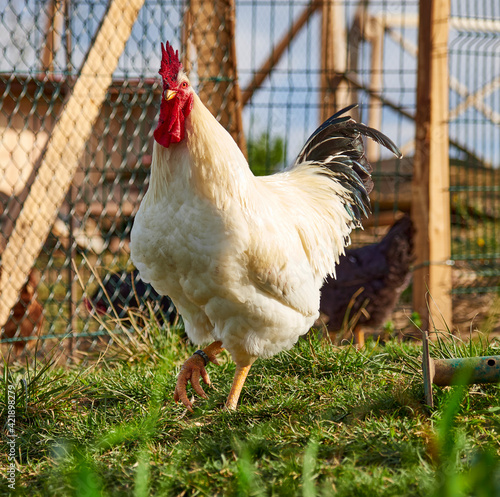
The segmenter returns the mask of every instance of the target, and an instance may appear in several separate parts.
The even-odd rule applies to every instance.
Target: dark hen
[[[132,272],[120,272],[108,273],[103,279],[103,285],[98,287],[96,291],[85,301],[87,309],[91,312],[94,308],[100,315],[106,315],[123,319],[127,318],[129,310],[138,310],[144,313],[147,309],[147,302],[151,303],[157,319],[161,322],[165,321],[172,325],[178,318],[178,314],[170,298],[166,296],[160,296],[151,285],[143,282],[140,277],[136,269]]]
[[[363,342],[362,328],[376,329],[387,321],[402,292],[408,287],[411,277],[410,268],[413,258],[413,226],[409,216],[405,215],[393,225],[387,234],[380,242],[355,249],[347,250],[345,255],[341,257],[336,270],[336,278],[328,276],[321,291],[320,311],[330,333],[350,330],[355,332],[355,337],[358,342]]]

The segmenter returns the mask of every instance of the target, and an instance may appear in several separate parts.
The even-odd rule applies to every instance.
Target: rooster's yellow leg
[[[364,335],[364,331],[362,327],[358,325],[354,329],[353,333],[354,337],[354,343],[356,344],[357,348],[361,348],[364,346],[365,342]]]
[[[174,399],[176,402],[180,400],[187,408],[188,410],[192,411],[192,403],[188,398],[186,388],[189,381],[192,384],[194,391],[203,398],[207,397],[199,381],[201,377],[206,385],[211,385],[210,379],[205,367],[209,361],[218,364],[216,357],[219,352],[223,349],[222,342],[216,341],[211,344],[202,350],[198,351],[185,361],[178,376],[176,387],[174,393]]]
[[[249,371],[251,367],[252,363],[248,365],[244,366],[236,365],[236,369],[231,389],[225,405],[226,409],[231,410],[235,410],[244,384]]]

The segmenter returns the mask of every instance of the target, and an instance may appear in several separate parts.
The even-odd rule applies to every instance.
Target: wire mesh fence
[[[464,273],[463,281],[458,280],[453,291],[459,293],[498,292],[500,288],[499,244],[500,186],[500,30],[500,6],[490,2],[479,2],[472,10],[467,2],[455,2],[453,6],[452,34],[449,45],[450,63],[450,135],[460,147],[452,143],[451,149],[451,206],[453,218],[452,244],[454,261]]]
[[[22,263],[29,269],[18,286],[1,342],[22,352],[40,336],[43,348],[64,341],[70,359],[76,350],[91,350],[107,332],[91,315],[98,311],[114,316],[107,305],[108,296],[118,309],[140,305],[137,295],[154,296],[167,321],[173,310],[168,302],[161,303],[151,288],[137,288],[129,257],[128,240],[135,213],[146,190],[161,87],[157,75],[161,55],[160,42],[168,40],[179,50],[192,81],[204,101],[244,150],[256,175],[272,173],[291,163],[310,133],[335,110],[352,102],[359,104],[353,116],[391,136],[406,156],[399,162],[370,144],[367,153],[374,166],[373,215],[366,221],[366,230],[353,236],[354,243],[376,242],[400,212],[410,211],[415,129],[418,21],[418,1],[282,1],[246,0],[209,2],[148,0],[135,2],[138,15],[121,8],[119,17],[111,11],[120,1],[86,0],[38,0],[11,2],[3,0],[0,17],[0,117],[1,219],[0,250],[4,253],[17,234],[23,249]],[[500,289],[499,248],[500,78],[500,11],[495,2],[466,2],[453,0],[450,24],[450,133],[452,213],[452,258],[458,268],[453,292],[495,293]],[[59,202],[50,194],[32,215],[33,225],[22,227],[19,219],[53,149],[58,145],[54,136],[79,83],[91,78],[86,102],[69,120],[77,135],[69,140],[79,152],[61,151],[59,163],[74,164],[74,173],[66,180],[54,161],[49,163],[50,179],[64,194]],[[9,262],[2,256],[1,301],[12,291],[5,275],[14,273],[17,251],[12,251]],[[118,49],[115,63],[102,64],[93,75],[84,72],[93,55],[110,57]],[[90,116],[92,103],[99,100],[98,83],[109,79],[94,119]],[[103,42],[98,36],[107,21],[115,23]],[[54,217],[49,217],[47,205],[54,201]],[[38,236],[43,239],[39,247],[32,240]],[[120,33],[126,24],[131,35]],[[125,37],[122,49],[118,38]]]

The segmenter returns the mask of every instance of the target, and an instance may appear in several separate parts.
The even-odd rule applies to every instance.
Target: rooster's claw
[[[208,398],[200,383],[200,375],[206,385],[211,386],[210,378],[206,371],[204,358],[197,354],[194,354],[184,363],[177,379],[176,387],[174,393],[174,399],[176,402],[181,401],[189,411],[193,412],[192,403],[188,398],[186,388],[189,381],[190,381],[196,393],[203,398]]]

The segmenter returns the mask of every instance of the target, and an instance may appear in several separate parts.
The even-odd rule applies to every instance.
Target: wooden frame
[[[190,39],[199,48],[196,58],[201,93],[215,114],[220,113],[221,123],[229,129],[242,150],[246,149],[242,125],[242,109],[272,70],[299,31],[316,11],[320,10],[322,45],[322,119],[326,118],[348,102],[348,90],[364,89],[370,97],[369,124],[378,129],[382,104],[387,104],[410,119],[414,117],[381,97],[383,40],[386,30],[391,34],[390,26],[405,21],[395,16],[373,17],[367,16],[361,1],[358,7],[362,36],[372,44],[372,78],[369,89],[359,84],[348,72],[346,38],[342,5],[332,0],[325,1],[311,0],[276,47],[244,92],[239,91],[235,45],[235,0],[219,0],[212,2],[191,0],[184,33],[185,54],[189,54]],[[441,314],[444,322],[451,326],[451,286],[449,218],[448,121],[448,96],[447,43],[449,26],[463,21],[449,19],[449,0],[420,0],[420,17],[409,21],[417,25],[420,21],[417,103],[417,122],[415,169],[412,194],[413,218],[417,228],[414,306],[428,322],[426,295],[429,291],[431,311],[436,320]],[[37,176],[19,216],[2,258],[3,271],[0,280],[0,323],[4,322],[35,260],[67,192],[93,121],[96,117],[117,63],[143,0],[112,0],[107,14],[82,69],[82,77],[77,81],[48,143],[37,171]],[[47,71],[51,69],[61,17],[66,0],[50,0],[54,18],[48,26],[48,41],[42,65]],[[494,120],[499,119],[483,101],[484,95],[500,84],[498,80],[494,80],[473,94],[462,88],[459,93],[468,99],[452,112],[458,113],[472,105]],[[372,161],[378,159],[378,146],[368,141],[368,156]],[[489,23],[477,27],[485,30],[497,27]],[[229,99],[229,104],[222,109],[221,100]]]
[[[276,46],[272,48],[270,56],[256,72],[251,82],[242,93],[242,107],[244,107],[252,97],[254,93],[262,84],[272,71],[274,67],[279,61],[295,37],[306,24],[313,13],[318,9],[321,4],[319,0],[313,0],[310,4],[306,6],[294,22],[289,30]]]
[[[30,272],[52,226],[78,166],[78,161],[104,100],[114,72],[144,0],[111,0],[108,9],[84,63],[79,77],[52,132],[43,154],[37,174],[2,255],[2,271],[0,277],[0,326],[4,325]]]

